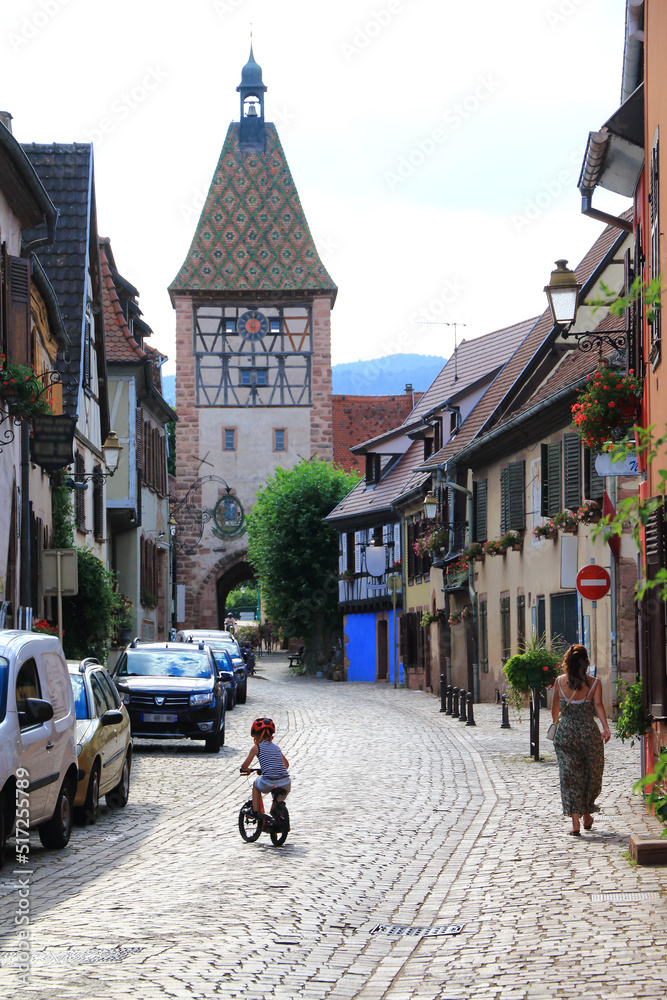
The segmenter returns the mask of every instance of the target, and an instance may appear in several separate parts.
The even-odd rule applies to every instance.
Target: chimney
[[[405,393],[410,395],[413,391],[413,384],[411,383],[406,383],[405,388]]]
[[[13,117],[10,112],[6,111],[0,111],[0,121],[6,128],[12,134],[12,127],[11,122]]]

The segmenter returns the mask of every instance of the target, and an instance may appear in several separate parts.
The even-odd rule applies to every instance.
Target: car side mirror
[[[25,717],[29,724],[41,724],[53,718],[54,714],[53,706],[48,702],[42,699],[34,698],[27,698],[25,702]]]
[[[100,719],[101,724],[104,726],[117,725],[122,724],[123,720],[123,716],[122,711],[116,709],[107,710]]]

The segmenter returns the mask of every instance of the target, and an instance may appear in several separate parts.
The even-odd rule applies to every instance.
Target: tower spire
[[[242,150],[250,150],[265,151],[266,143],[264,109],[264,94],[268,88],[263,84],[261,68],[255,60],[253,50],[251,29],[251,38],[250,53],[248,61],[242,70],[241,84],[236,88],[240,95],[240,116],[239,145]]]

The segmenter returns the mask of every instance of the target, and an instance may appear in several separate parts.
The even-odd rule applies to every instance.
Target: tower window
[[[223,447],[225,451],[236,451],[236,428],[224,428],[223,435]]]
[[[266,386],[268,383],[268,371],[264,369],[249,368],[251,369],[241,369],[240,374],[240,385],[247,386]]]
[[[273,436],[274,434],[273,451],[285,451],[287,448],[287,433],[286,429],[274,429]]]

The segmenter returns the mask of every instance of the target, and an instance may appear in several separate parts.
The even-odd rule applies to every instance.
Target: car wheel
[[[126,806],[129,796],[131,765],[131,760],[129,752],[125,758],[121,778],[118,784],[105,796],[106,804],[113,809],[122,808]]]
[[[92,825],[96,823],[98,817],[99,801],[100,777],[100,767],[97,761],[93,766],[89,780],[87,795],[83,807],[76,811],[76,819],[81,821],[85,825]]]
[[[244,684],[237,689],[237,699],[239,704],[245,704],[247,696],[247,680]]]
[[[222,728],[222,729],[218,726],[213,734],[206,737],[205,746],[207,752],[217,754],[224,742],[224,722]]]
[[[73,816],[73,805],[74,791],[67,777],[61,785],[55,810],[51,819],[38,827],[38,832],[41,843],[46,848],[60,849],[66,847],[69,841],[71,833]]]
[[[230,693],[227,707],[227,711],[231,711],[234,709],[236,702],[236,694],[235,690]]]

